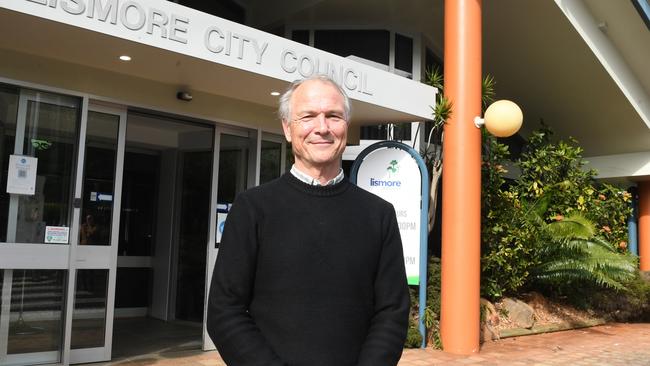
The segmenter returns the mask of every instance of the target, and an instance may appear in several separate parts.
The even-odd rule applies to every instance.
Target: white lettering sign
[[[338,82],[349,94],[351,98],[424,118],[431,118],[430,104],[438,91],[434,88],[355,61],[341,57],[292,41],[167,1],[153,0],[0,0],[0,7],[65,24],[208,61],[278,80],[290,81],[318,74],[328,75]]]
[[[266,61],[280,64],[282,70],[289,74],[296,74],[295,78],[306,78],[316,74],[328,75],[349,91],[356,91],[370,96],[374,94],[368,89],[368,75],[351,67],[338,66],[330,61],[324,61],[310,54],[299,54],[294,50],[284,50],[276,61],[264,57],[270,42],[239,33],[220,25],[209,25],[203,32],[203,46],[211,53],[224,57],[233,57],[241,61],[250,56],[259,66]],[[73,15],[84,15],[88,18],[122,27],[129,31],[143,33],[149,36],[187,44],[192,30],[189,18],[152,7],[148,7],[135,0],[122,1],[114,0],[58,0],[22,0],[53,8],[59,8],[66,13]]]

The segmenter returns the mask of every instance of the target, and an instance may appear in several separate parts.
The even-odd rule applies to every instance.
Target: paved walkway
[[[650,365],[650,323],[642,324],[613,324],[584,329],[505,339],[499,341],[485,343],[478,354],[469,357],[453,355],[440,351],[430,349],[422,350],[406,350],[398,366],[461,365],[623,365],[629,366]],[[219,358],[216,352],[206,352],[186,351],[166,354],[162,352],[154,355],[141,356],[136,359],[104,363],[101,365],[140,366],[226,366]]]

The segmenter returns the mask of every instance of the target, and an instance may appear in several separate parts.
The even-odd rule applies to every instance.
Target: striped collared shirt
[[[293,176],[302,181],[310,185],[319,186],[324,186],[333,185],[342,181],[344,177],[343,169],[341,169],[336,177],[330,180],[324,184],[321,184],[320,181],[301,171],[293,164],[290,172]]]

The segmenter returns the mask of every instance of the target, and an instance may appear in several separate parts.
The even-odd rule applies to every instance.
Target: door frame
[[[215,130],[213,170],[211,198],[210,222],[208,240],[206,251],[205,298],[203,320],[203,329],[202,350],[206,351],[216,349],[207,331],[207,316],[210,286],[215,263],[218,253],[218,249],[216,245],[217,214],[220,148],[221,137],[223,134],[241,137],[248,138],[249,142],[250,152],[247,164],[247,189],[259,185],[260,179],[261,147],[263,140],[281,143],[281,160],[280,165],[281,169],[280,176],[286,171],[286,141],[282,135],[266,132],[261,129],[241,129],[219,126],[217,125]]]
[[[84,112],[80,129],[79,156],[77,163],[77,170],[74,199],[82,202],[87,124],[89,112],[96,112],[118,116],[119,121],[115,168],[112,216],[111,221],[111,241],[109,246],[79,245],[79,223],[81,212],[81,207],[75,207],[73,218],[76,229],[72,235],[69,268],[66,314],[64,350],[67,357],[64,357],[64,364],[86,363],[91,362],[107,361],[111,359],[117,263],[117,253],[119,238],[119,228],[121,208],[122,182],[124,161],[127,115],[127,107],[119,106],[112,106],[94,102],[90,105],[88,98],[84,98]],[[104,346],[100,347],[77,349],[71,349],[71,341],[72,321],[76,291],[76,280],[77,270],[83,269],[103,269],[108,270],[108,280],[106,304]]]

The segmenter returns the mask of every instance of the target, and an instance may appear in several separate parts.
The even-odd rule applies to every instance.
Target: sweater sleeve
[[[407,332],[410,303],[403,256],[403,251],[395,213],[391,206],[390,212],[386,214],[382,224],[384,228],[381,252],[374,285],[374,315],[371,321],[369,331],[361,350],[357,366],[374,366],[379,365],[386,366],[397,365],[401,356]]]
[[[235,201],[227,218],[211,282],[207,316],[207,330],[220,355],[228,366],[279,366],[284,365],[262,334],[248,311],[251,302],[256,270],[258,222],[253,207],[248,201],[245,194],[241,194]]]

